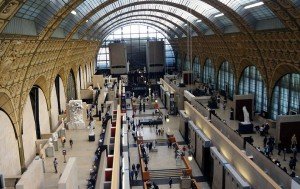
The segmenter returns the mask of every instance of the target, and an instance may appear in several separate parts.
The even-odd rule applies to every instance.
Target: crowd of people
[[[285,166],[282,166],[282,164],[277,157],[275,157],[273,152],[276,147],[276,142],[274,137],[269,135],[268,134],[269,126],[268,124],[264,124],[257,129],[261,136],[264,136],[263,141],[263,149],[260,148],[262,147],[257,147],[257,151],[258,150],[262,153],[275,164],[292,177],[296,176],[295,170],[297,163],[297,152],[298,154],[297,145],[297,139],[295,135],[292,136],[291,140],[291,144],[289,147],[285,146],[284,147],[280,140],[277,143],[277,156],[281,156],[282,152],[283,154],[283,161],[289,161],[289,163],[290,173],[288,170]],[[286,158],[287,154],[291,154],[293,156],[290,156],[289,160],[286,160]]]
[[[88,179],[87,178],[88,183],[87,186],[88,189],[91,189],[95,188],[96,184],[99,167],[101,156],[102,153],[106,148],[104,144],[105,135],[106,131],[106,127],[108,122],[111,118],[111,117],[107,112],[106,114],[103,118],[102,127],[103,129],[101,135],[100,133],[100,138],[98,143],[98,147],[95,152],[93,164],[92,168],[90,171],[90,175]]]

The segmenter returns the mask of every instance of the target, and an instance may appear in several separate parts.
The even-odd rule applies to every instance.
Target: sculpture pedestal
[[[60,129],[58,132],[58,136],[59,138],[63,136],[66,136],[66,132],[65,129]]]
[[[47,157],[54,157],[55,153],[54,148],[54,146],[50,146],[46,148],[45,153]]]
[[[183,189],[190,189],[191,187],[191,178],[190,177],[182,176],[180,178],[180,188]]]
[[[93,135],[89,135],[89,141],[95,141],[95,134]]]
[[[58,151],[58,141],[56,140],[57,141],[53,141],[53,144],[55,151]]]
[[[241,122],[239,123],[238,132],[241,134],[249,134],[253,133],[253,124],[251,123],[247,123]]]

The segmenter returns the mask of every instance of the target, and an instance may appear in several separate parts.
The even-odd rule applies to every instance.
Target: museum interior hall
[[[300,0],[0,0],[0,189],[195,189],[300,189]]]

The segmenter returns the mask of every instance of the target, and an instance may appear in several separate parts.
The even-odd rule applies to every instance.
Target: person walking
[[[134,171],[132,169],[130,172],[130,178],[132,182],[134,178]]]
[[[136,164],[136,168],[138,172],[140,168],[140,164]]]
[[[135,171],[135,164],[132,164],[132,170]]]
[[[54,165],[55,173],[57,174],[58,173],[57,168],[58,163],[57,158],[54,158],[53,165]]]
[[[278,148],[278,155],[280,156],[282,149],[282,145],[281,141],[279,141],[277,146]]]
[[[72,150],[73,141],[70,137],[69,142],[71,148]]]
[[[169,179],[169,183],[168,181],[170,188],[172,188],[172,185],[173,181],[171,177]]]
[[[292,148],[297,145],[297,139],[295,134],[294,134],[291,139],[291,148]]]
[[[138,176],[138,171],[136,170],[134,171],[135,175],[135,179],[137,180]]]
[[[66,139],[63,135],[61,138],[62,147],[64,148],[65,146]]]

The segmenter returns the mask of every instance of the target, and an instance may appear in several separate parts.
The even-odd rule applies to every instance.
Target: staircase
[[[169,139],[155,139],[158,145],[159,144],[166,144],[168,140]],[[143,140],[143,143],[152,142],[154,141],[154,139],[152,140]]]
[[[168,141],[168,139],[156,139],[156,142],[159,143],[167,143]]]
[[[149,170],[150,174],[150,178],[153,179],[159,179],[172,177],[173,178],[180,178],[178,177],[182,176],[182,169],[166,169],[162,170]]]

